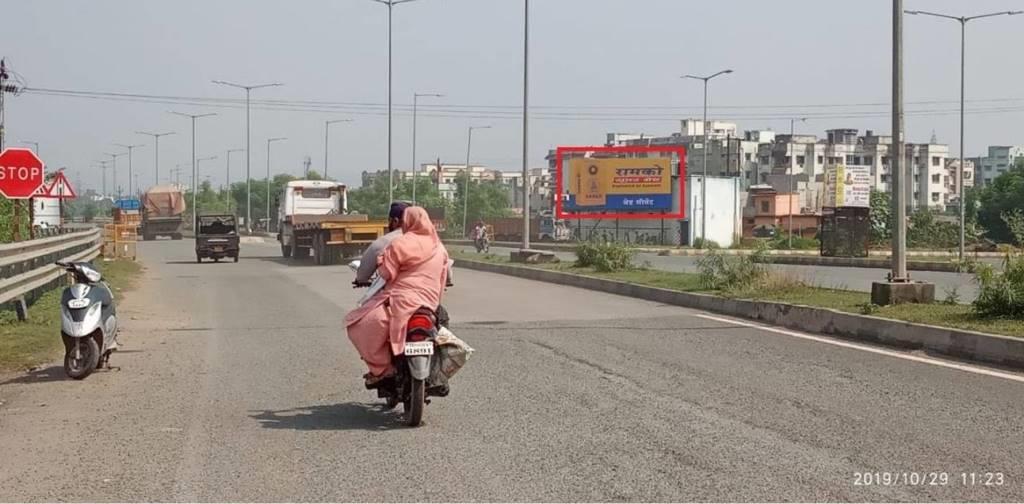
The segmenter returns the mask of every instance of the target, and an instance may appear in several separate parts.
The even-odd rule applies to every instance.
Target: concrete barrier
[[[925,351],[981,362],[1016,368],[1024,370],[1024,339],[900,321],[821,308],[767,301],[735,299],[706,294],[683,292],[549,270],[458,259],[454,266],[598,291],[759,321],[769,324],[806,332],[830,335],[846,339]]]

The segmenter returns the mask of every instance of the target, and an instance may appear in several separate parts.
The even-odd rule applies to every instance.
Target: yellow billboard
[[[671,158],[575,158],[570,161],[568,192],[574,199],[576,206],[606,206],[607,196],[634,195],[668,195],[672,194],[671,181]]]

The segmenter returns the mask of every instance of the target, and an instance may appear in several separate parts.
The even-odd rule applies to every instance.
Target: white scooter
[[[55,262],[73,276],[74,283],[63,291],[61,298],[61,335],[65,348],[64,368],[67,375],[74,379],[84,379],[98,367],[109,366],[109,355],[117,349],[117,336],[119,327],[113,295],[109,287],[102,279],[102,275],[87,262]]]

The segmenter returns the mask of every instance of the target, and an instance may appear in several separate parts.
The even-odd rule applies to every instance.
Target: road
[[[797,277],[809,284],[826,288],[834,288],[866,292],[870,292],[873,282],[885,279],[890,270],[875,268],[856,268],[774,264],[772,269]],[[936,297],[941,300],[946,298],[950,293],[955,292],[961,302],[971,302],[977,297],[977,287],[972,274],[923,271],[911,271],[911,277],[916,280],[931,282],[936,285]],[[645,264],[654,269],[675,272],[697,272],[697,264],[700,258],[692,256],[662,256],[652,253],[636,253],[634,262],[641,265]],[[575,261],[574,252],[554,252],[562,260]],[[492,247],[491,252],[506,255],[514,249],[501,247]],[[460,250],[473,251],[472,246],[458,246]],[[985,260],[992,264],[997,264],[995,260]]]
[[[428,406],[423,427],[403,428],[396,414],[383,412],[360,382],[364,368],[344,336],[340,321],[357,297],[347,268],[288,264],[279,259],[274,244],[244,244],[241,263],[195,264],[189,241],[140,242],[139,253],[146,266],[144,282],[123,303],[123,350],[111,359],[120,371],[100,371],[81,383],[65,380],[57,363],[28,374],[0,377],[0,501],[749,501],[1024,501],[1024,429],[1024,376],[896,352],[879,353],[655,303],[471,271],[461,271],[446,298],[455,331],[478,351],[453,384],[453,394]],[[946,485],[857,485],[858,472],[948,472]],[[1003,472],[1000,486],[994,477],[961,477],[968,473]]]

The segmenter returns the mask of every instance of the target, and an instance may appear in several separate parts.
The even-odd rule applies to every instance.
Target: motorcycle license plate
[[[214,246],[214,251],[217,252],[221,252],[223,251],[223,247],[217,246],[215,248]]]
[[[404,354],[407,356],[426,356],[433,355],[434,351],[434,346],[433,342],[428,341],[424,342],[410,342],[406,343]]]

